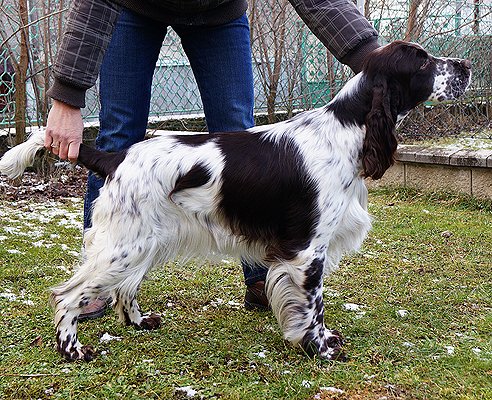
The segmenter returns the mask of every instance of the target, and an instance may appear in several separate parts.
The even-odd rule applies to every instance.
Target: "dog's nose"
[[[472,67],[472,65],[470,61],[468,60],[461,60],[461,65],[467,69],[471,69]]]

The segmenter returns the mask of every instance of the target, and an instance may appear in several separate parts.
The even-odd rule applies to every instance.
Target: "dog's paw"
[[[81,359],[87,362],[89,362],[93,360],[94,358],[94,348],[90,345],[84,345],[86,346],[82,346],[79,350],[79,359]]]
[[[82,360],[88,362],[94,360],[94,350],[92,346],[88,345],[77,347],[78,346],[69,347],[65,347],[57,345],[57,350],[64,359],[68,361]]]
[[[343,337],[339,331],[335,330],[331,330],[326,332],[325,341],[325,346],[321,348],[319,353],[320,357],[326,360],[343,362],[347,361],[347,357],[345,351],[343,350],[344,342]]]
[[[321,359],[328,361],[332,361],[345,362],[347,361],[347,357],[345,352],[342,347],[341,347],[335,346],[337,347],[328,347],[325,351],[320,353],[319,355]]]
[[[328,330],[325,335],[326,339],[326,343],[328,346],[333,348],[338,347],[343,347],[344,345],[344,339],[341,333],[337,330]]]
[[[156,314],[151,314],[149,315],[144,317],[140,323],[139,327],[142,329],[147,330],[152,330],[157,329],[161,327],[161,316]]]
[[[305,351],[307,355],[311,357],[318,356],[323,360],[330,361],[339,361],[343,362],[347,360],[346,354],[343,349],[344,343],[343,336],[336,330],[326,330],[319,334],[319,336],[315,335],[311,331],[306,334],[301,344],[301,346]]]

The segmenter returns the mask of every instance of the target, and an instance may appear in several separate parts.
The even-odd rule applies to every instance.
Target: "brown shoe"
[[[87,305],[79,316],[78,318],[78,322],[90,319],[94,319],[102,317],[105,313],[112,300],[111,298],[102,297],[98,297]]]
[[[244,305],[246,310],[250,311],[254,310],[263,311],[268,310],[270,307],[264,289],[265,281],[259,281],[254,283],[247,286],[244,301]]]

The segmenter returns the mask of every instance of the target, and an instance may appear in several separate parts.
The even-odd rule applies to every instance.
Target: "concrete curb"
[[[492,198],[492,150],[482,149],[445,148],[437,147],[427,147],[415,145],[399,145],[397,152],[395,165],[388,170],[380,181],[365,180],[368,187],[392,186],[402,186],[428,190],[443,190],[472,195],[478,198]]]

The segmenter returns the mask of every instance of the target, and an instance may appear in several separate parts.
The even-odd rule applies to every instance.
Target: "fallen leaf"
[[[41,337],[40,335],[36,337],[30,344],[31,347],[35,347],[43,345],[42,344],[42,335]]]

